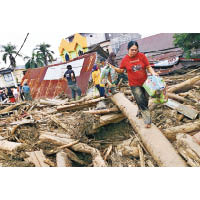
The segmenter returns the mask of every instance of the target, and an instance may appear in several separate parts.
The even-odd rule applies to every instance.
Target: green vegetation
[[[54,59],[52,54],[54,54],[54,52],[48,49],[51,47],[49,44],[42,43],[44,44],[37,45],[35,49],[33,50],[36,51],[36,54],[40,54],[41,57],[45,65],[48,65],[48,62],[52,62]]]
[[[24,60],[28,60],[25,65],[26,69],[32,68],[36,68],[44,66],[44,62],[42,57],[40,53],[35,53],[33,52],[31,57],[28,56],[24,57]]]
[[[9,44],[2,46],[3,50],[1,51],[4,53],[2,57],[2,59],[6,64],[7,62],[7,57],[9,58],[10,64],[11,67],[14,68],[16,67],[16,58],[15,60],[16,55],[20,56],[22,55],[17,54],[16,47],[16,46],[11,44],[10,42]]]
[[[200,49],[200,33],[177,33],[179,34],[174,34],[174,38],[175,38],[174,42],[175,46],[179,47],[183,49],[186,55],[186,58],[191,58],[191,54],[193,50],[195,50]]]

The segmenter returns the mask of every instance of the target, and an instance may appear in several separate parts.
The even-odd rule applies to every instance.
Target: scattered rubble
[[[78,101],[70,102],[68,98],[62,94],[58,97],[54,99],[44,99],[14,104],[5,103],[0,104],[0,165],[4,167],[99,167],[151,167],[164,166],[158,160],[156,156],[149,146],[148,141],[145,143],[143,138],[144,130],[140,126],[134,127],[133,123],[127,117],[124,112],[121,112],[122,108],[116,106],[112,98],[118,98],[116,96],[109,98],[87,98],[87,96]],[[173,107],[166,104],[160,104],[156,105],[150,102],[153,124],[152,130],[160,131],[164,134],[175,151],[187,165],[193,167],[200,166],[200,145],[198,134],[200,130],[199,111],[200,113],[200,86],[198,82],[200,79],[200,70],[188,70],[186,74],[180,75],[175,74],[163,77],[168,86],[169,98],[177,102],[178,108]],[[120,92],[125,94],[128,100],[134,103],[134,99],[127,84],[120,85]],[[188,112],[184,112],[183,107],[187,111],[192,111],[196,115],[189,116]],[[157,146],[161,142],[157,137]],[[137,126],[139,122],[134,122]],[[166,149],[165,154],[169,153]],[[144,131],[148,132],[149,128]]]

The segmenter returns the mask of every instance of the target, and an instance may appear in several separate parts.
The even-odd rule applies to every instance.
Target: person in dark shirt
[[[32,99],[30,92],[30,87],[29,87],[27,82],[25,82],[23,88],[22,86],[22,90],[24,93],[25,101],[31,101]]]
[[[78,94],[78,101],[81,97],[81,93],[82,93],[80,88],[77,86],[75,74],[73,70],[72,71],[72,66],[70,65],[67,66],[67,71],[65,72],[64,77],[65,78],[67,79],[68,85],[72,92],[72,100],[76,100],[76,94]]]

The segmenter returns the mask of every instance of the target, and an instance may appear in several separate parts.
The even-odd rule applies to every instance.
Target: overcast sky
[[[55,52],[54,56],[56,57],[54,58],[60,58],[58,48],[62,39],[74,33],[66,32],[60,31],[62,32],[43,32],[39,33],[35,32],[30,32],[25,44],[20,52],[21,55],[26,56],[31,56],[32,51],[36,46],[37,45],[42,43],[46,43],[51,45],[50,49],[54,51]],[[17,50],[19,50],[27,34],[26,30],[23,31],[25,32],[0,32],[0,45],[6,45],[10,43],[17,46]],[[17,57],[17,65],[24,65],[24,61],[21,57]],[[8,66],[9,64],[9,60],[7,61],[8,63],[7,65],[1,60],[0,61],[1,68],[3,66]],[[152,33],[141,33],[143,37],[144,37],[154,34]],[[3,53],[1,53],[2,57]]]
[[[33,32],[32,33],[30,32],[25,44],[20,52],[23,56],[31,56],[32,51],[36,46],[37,45],[42,43],[46,43],[51,45],[51,48],[49,48],[55,52],[55,57],[59,57],[59,53],[58,48],[62,39],[63,38],[64,38],[71,34],[72,33],[62,32],[57,33],[49,32],[43,32],[39,33]],[[4,32],[0,32],[0,39],[1,45],[5,45],[9,43],[16,45],[17,49],[18,50],[19,50],[27,34],[26,30],[23,31],[25,32],[7,32],[9,33]],[[18,58],[17,61],[17,65],[23,65],[24,63],[23,59]],[[1,65],[5,65],[3,61],[1,59],[0,61]]]
[[[29,31],[30,34],[21,52],[22,55],[31,56],[31,53],[35,46],[44,42],[50,44],[52,49],[55,53],[55,57],[59,57],[58,47],[62,39],[70,35],[78,32],[93,33],[111,32],[115,33],[140,33],[143,37],[146,36],[158,33],[193,32],[190,26],[194,27],[191,21],[187,21],[187,15],[181,16],[177,9],[173,0],[173,6],[170,5],[171,0],[163,6],[162,1],[157,0],[149,1],[145,1],[145,7],[141,0],[140,4],[135,2],[133,6],[128,6],[122,3],[121,1],[113,3],[106,0],[102,0],[97,4],[93,5],[91,0],[78,1],[80,0],[70,2],[61,0],[52,1],[40,0],[21,0],[13,1],[9,0],[1,2],[0,15],[0,23],[1,27],[0,32],[0,45],[7,45],[9,42],[16,45],[18,50],[23,42],[26,35]],[[193,9],[192,13],[193,19],[200,17],[196,14],[199,13],[198,6],[191,8]],[[161,5],[162,9],[156,9],[153,13],[152,6],[153,2],[156,2],[156,8]],[[20,65],[24,64],[23,59],[17,59],[17,64]],[[5,65],[0,58],[0,66]],[[108,7],[112,7],[112,9],[108,9]],[[199,26],[195,26],[197,30]],[[93,10],[91,6],[94,6]]]

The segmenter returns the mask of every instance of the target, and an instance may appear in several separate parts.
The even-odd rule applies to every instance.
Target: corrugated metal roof
[[[79,57],[72,60],[68,62],[58,64],[44,67],[41,68],[31,69],[28,70],[23,78],[22,83],[26,80],[27,80],[28,84],[29,85],[31,90],[31,94],[34,99],[47,98],[53,98],[57,96],[63,92],[70,96],[71,96],[71,90],[68,88],[66,80],[56,79],[44,80],[45,76],[47,73],[48,69],[53,69],[50,67],[53,67],[58,66],[57,70],[60,66],[64,66],[64,70],[68,64],[72,64],[72,68],[73,66],[73,62],[76,61],[84,59],[83,62],[82,67],[80,70],[80,76],[77,77],[77,83],[78,85],[81,89],[83,94],[85,94],[87,90],[88,84],[88,83],[93,66],[96,60],[96,53],[91,53]],[[63,70],[62,72],[60,72],[63,78],[64,72]],[[59,74],[54,74],[56,78]]]
[[[174,67],[159,69],[155,69],[155,71],[159,73],[159,75],[163,76],[161,75],[167,75],[173,73],[177,70],[179,70],[183,68],[184,67],[180,62],[179,64],[172,66]]]
[[[161,33],[159,34],[158,34],[144,38],[137,40],[138,44],[139,44],[139,48],[140,52],[144,52],[145,53],[153,51],[157,51],[167,49],[173,48],[175,47],[173,43],[174,39],[173,37],[174,33]],[[117,59],[122,59],[128,52],[127,47],[128,43],[123,43],[125,44],[122,44],[118,53],[117,54]]]

